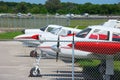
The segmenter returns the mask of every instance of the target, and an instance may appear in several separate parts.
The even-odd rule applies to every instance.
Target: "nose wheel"
[[[40,76],[40,68],[38,67],[33,67],[30,71],[30,77],[35,77]]]

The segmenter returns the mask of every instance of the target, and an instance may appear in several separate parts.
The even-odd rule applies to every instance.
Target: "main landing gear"
[[[39,46],[35,47],[35,49],[30,52],[30,57],[38,57],[38,53],[37,52],[38,47]]]
[[[113,57],[113,55],[108,55],[107,54],[106,59],[105,61],[104,59],[98,67],[99,72],[102,74],[103,78],[103,80],[110,80],[110,78],[113,74],[114,76],[114,67],[113,60],[114,62]]]
[[[98,70],[100,74],[105,75],[106,65],[106,61],[104,60],[102,60],[100,64],[98,66]]]
[[[30,53],[30,57],[37,57],[37,51],[36,50],[32,50]]]

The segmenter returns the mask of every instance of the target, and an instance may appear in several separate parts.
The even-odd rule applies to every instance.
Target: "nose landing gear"
[[[41,77],[41,73],[40,75],[41,70],[39,66],[40,66],[40,61],[42,52],[42,50],[40,55],[39,53],[39,57],[37,57],[35,65],[35,67],[33,67],[30,71],[30,77],[39,77],[37,76]]]
[[[38,67],[33,67],[30,71],[30,77],[38,77],[40,74],[40,68]]]

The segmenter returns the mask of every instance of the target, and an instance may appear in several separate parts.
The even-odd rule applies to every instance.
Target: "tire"
[[[30,57],[37,57],[37,52],[33,50],[30,52]]]
[[[36,77],[40,75],[40,71],[37,67],[37,70],[35,67],[31,69],[30,72],[30,77]]]
[[[104,75],[105,75],[106,68],[105,65],[99,65],[98,69],[101,74]]]

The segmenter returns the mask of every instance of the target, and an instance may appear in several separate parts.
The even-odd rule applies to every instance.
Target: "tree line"
[[[93,14],[108,15],[120,15],[120,2],[116,4],[94,4],[90,3],[80,4],[69,2],[62,2],[59,0],[46,0],[45,4],[35,4],[24,2],[18,2],[20,3],[14,2],[8,2],[0,1],[0,13],[25,13],[40,14],[47,14],[47,13],[51,14],[55,14],[57,13],[62,14],[66,14],[70,13],[75,14],[81,14],[86,13]]]

